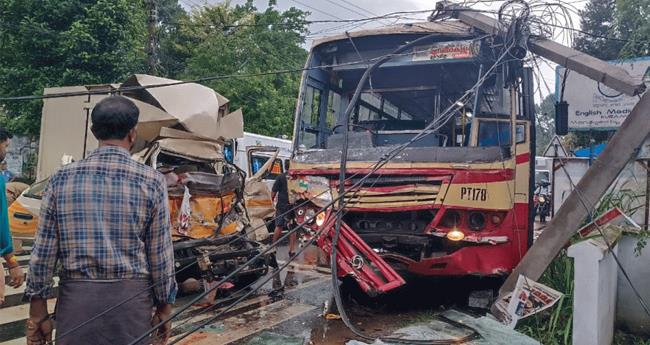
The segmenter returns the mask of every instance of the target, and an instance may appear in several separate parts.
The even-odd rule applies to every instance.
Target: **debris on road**
[[[440,314],[443,320],[435,319],[401,328],[391,334],[392,337],[396,337],[407,340],[424,341],[428,341],[435,342],[436,340],[460,338],[471,333],[470,329],[474,330],[481,336],[477,339],[473,339],[462,343],[468,345],[508,345],[512,344],[523,345],[540,345],[540,343],[507,327],[495,320],[486,316],[476,318],[455,310],[450,310]],[[369,345],[367,343],[356,340],[350,340],[345,345]],[[447,322],[445,320],[464,325],[469,329],[462,329]],[[377,340],[370,345],[391,345],[380,340]]]

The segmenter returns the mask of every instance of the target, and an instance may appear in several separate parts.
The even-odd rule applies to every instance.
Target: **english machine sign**
[[[568,122],[569,130],[577,131],[584,130],[615,130],[621,125],[638,101],[640,97],[629,97],[573,71],[568,72],[564,89],[564,99],[568,104]],[[650,86],[650,57],[610,62],[616,64],[627,70],[630,75],[637,78],[643,78],[647,85]],[[556,69],[556,97],[560,98],[565,71],[561,66]]]

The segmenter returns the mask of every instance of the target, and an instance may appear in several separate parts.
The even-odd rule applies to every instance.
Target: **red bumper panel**
[[[362,290],[371,296],[376,296],[401,286],[405,284],[404,279],[387,263],[378,255],[346,224],[342,223],[341,230],[337,245],[337,272],[339,277],[351,276],[357,281]],[[335,232],[334,221],[327,221],[328,228],[318,240],[318,244],[326,253],[331,253],[331,248],[332,238]]]

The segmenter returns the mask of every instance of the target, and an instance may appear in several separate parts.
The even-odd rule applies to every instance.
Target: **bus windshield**
[[[488,69],[495,61],[480,55],[480,40],[467,40],[440,42],[432,39],[432,43],[425,43],[409,52],[391,59],[374,72],[366,84],[350,116],[349,137],[353,146],[359,148],[398,145],[407,141],[435,120],[435,129],[412,146],[431,147],[466,146],[470,143],[472,116],[508,117],[510,110],[509,94],[504,90],[502,69],[494,69],[486,76],[480,76],[481,71]],[[400,45],[400,41],[371,37],[357,39],[354,46],[348,41],[341,41],[315,48],[310,55],[310,69],[305,73],[297,117],[297,150],[341,148],[344,129],[344,113],[365,70],[369,63],[354,63],[360,61],[371,61],[386,51],[392,51]],[[446,114],[445,110],[452,105],[456,104],[459,98],[475,85],[480,77],[485,77],[486,81],[478,89],[478,97],[472,96],[453,114]],[[443,49],[460,54],[435,55]]]

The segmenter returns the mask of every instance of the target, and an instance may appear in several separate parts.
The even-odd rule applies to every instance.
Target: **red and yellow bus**
[[[405,284],[405,275],[503,277],[512,271],[525,254],[532,241],[533,215],[532,210],[535,134],[532,71],[506,49],[500,37],[483,35],[458,21],[441,21],[384,27],[325,38],[314,42],[303,74],[295,118],[294,149],[289,172],[290,199],[297,204],[309,203],[295,213],[299,221],[308,220],[311,231],[325,230],[317,243],[326,252],[330,251],[337,203],[322,215],[316,211],[336,199],[345,126],[343,115],[365,69],[380,57],[409,42],[423,38],[422,42],[392,58],[372,73],[353,109],[348,127],[349,145],[345,185],[352,189],[344,197],[345,203],[337,260],[339,277],[352,277],[368,295],[380,294]],[[382,158],[430,126],[433,121],[437,125],[365,179]]]

